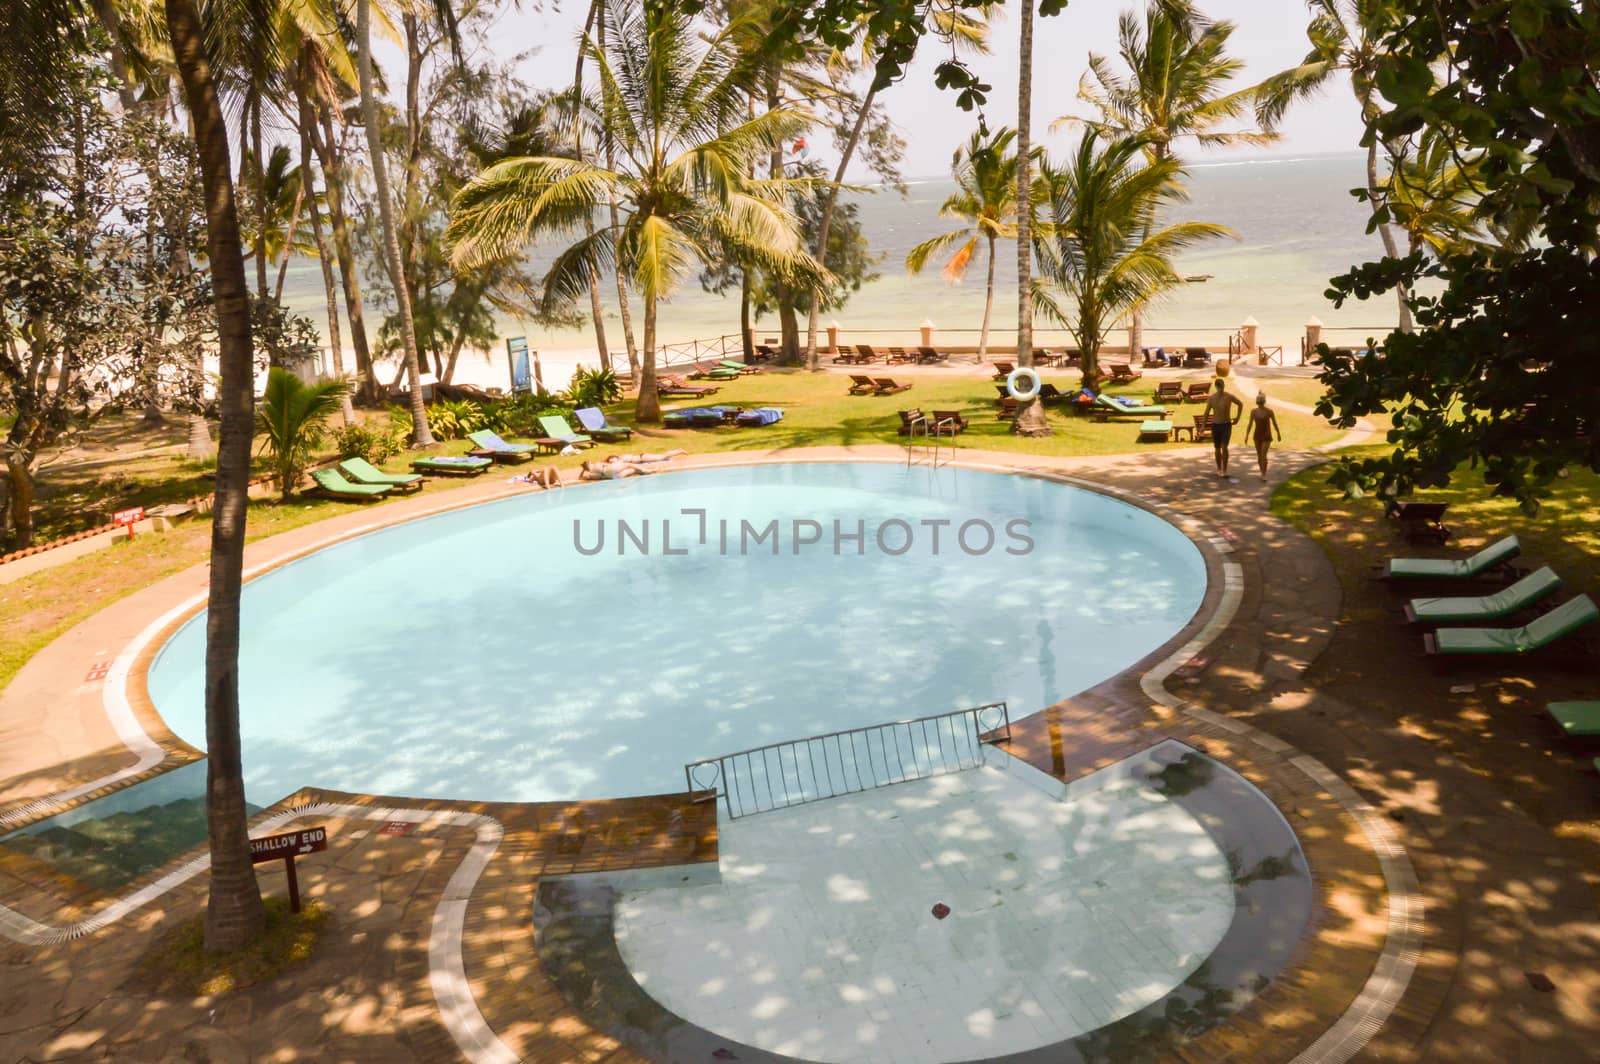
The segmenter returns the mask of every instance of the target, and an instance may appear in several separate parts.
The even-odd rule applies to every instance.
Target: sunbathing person
[[[620,463],[634,465],[663,462],[680,455],[687,454],[685,450],[680,448],[661,453],[641,453],[614,455],[607,456],[603,461],[610,463]]]
[[[586,460],[581,463],[580,479],[591,481],[616,479],[649,474],[651,470],[629,463],[616,460],[612,459],[597,461]]]
[[[535,469],[521,475],[512,477],[512,481],[539,485],[542,488],[547,489],[564,486],[558,469],[554,467]]]

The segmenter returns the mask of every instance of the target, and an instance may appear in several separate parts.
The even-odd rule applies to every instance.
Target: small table
[[[549,437],[539,437],[532,440],[533,444],[539,448],[541,453],[559,454],[566,446],[565,441]]]

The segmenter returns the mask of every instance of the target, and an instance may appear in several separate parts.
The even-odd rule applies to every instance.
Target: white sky
[[[1084,111],[1075,91],[1091,51],[1115,56],[1117,14],[1132,4],[1095,0],[1071,0],[1065,12],[1053,18],[1035,20],[1034,137],[1058,148],[1074,137],[1069,131],[1050,137],[1045,127],[1060,114]],[[956,108],[954,93],[935,88],[932,72],[939,59],[938,42],[930,39],[906,77],[881,97],[908,145],[903,170],[909,178],[947,175],[951,153],[976,127],[976,117]],[[1307,7],[1299,0],[1202,0],[1201,9],[1210,17],[1235,22],[1230,52],[1245,62],[1245,77],[1254,80],[1298,63],[1306,51]],[[588,6],[582,0],[567,0],[560,11],[504,10],[491,34],[494,50],[507,57],[537,49],[520,70],[532,86],[554,88],[570,84],[578,37]],[[1281,141],[1268,147],[1237,147],[1211,157],[1237,159],[1263,155],[1296,155],[1355,150],[1363,128],[1347,85],[1340,83],[1294,109],[1283,124]],[[968,58],[969,66],[993,86],[986,112],[990,127],[1015,124],[1017,23],[1007,7],[995,22],[992,55]],[[826,160],[836,157],[826,136],[812,139],[812,157]],[[395,76],[398,53],[379,47],[379,58]]]

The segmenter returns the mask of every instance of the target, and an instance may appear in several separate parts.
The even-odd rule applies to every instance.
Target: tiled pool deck
[[[540,882],[565,873],[715,861],[717,830],[708,805],[658,800],[510,806],[377,799],[306,791],[292,801],[337,803],[329,853],[307,863],[302,879],[336,914],[327,948],[267,991],[218,1001],[152,1000],[137,989],[132,963],[173,914],[199,911],[204,877],[194,877],[98,934],[40,948],[0,941],[0,1058],[141,1059],[138,1047],[164,1044],[172,1055],[264,1059],[298,1053],[344,1059],[456,1059],[466,1030],[479,1060],[638,1060],[610,1033],[595,1028],[543,971],[532,940],[531,903]],[[1204,652],[1210,666],[1173,680],[1185,702],[1168,706],[1147,676],[1171,647],[1115,680],[1019,723],[1010,751],[1060,780],[1074,780],[1166,737],[1194,745],[1244,775],[1273,800],[1300,836],[1317,890],[1311,928],[1286,971],[1240,1014],[1183,1048],[1176,1060],[1288,1060],[1345,1059],[1325,1033],[1394,958],[1382,956],[1391,925],[1384,869],[1350,810],[1354,793],[1289,747],[1235,721],[1262,708],[1241,697],[1241,685],[1266,693],[1301,675],[1326,647],[1339,611],[1339,586],[1319,550],[1266,513],[1266,493],[1252,477],[1220,488],[1195,453],[1054,461],[963,450],[963,461],[1077,476],[1129,491],[1229,530],[1232,619]],[[1452,838],[1396,823],[1417,860],[1429,911],[1416,972],[1363,1051],[1364,1058],[1403,1060],[1585,1060],[1600,1027],[1592,984],[1575,981],[1529,1006],[1510,985],[1459,986],[1457,979],[1493,941],[1482,937],[1458,892],[1473,873],[1452,862]],[[38,654],[0,697],[0,814],[135,764],[106,714],[97,673],[152,622],[204,589],[205,567],[196,567],[112,605]],[[251,546],[247,565],[264,568],[366,527],[519,490],[491,482],[342,516]],[[106,907],[39,866],[0,865],[0,903],[37,920],[64,924]],[[1571,944],[1556,970],[1581,971],[1598,934],[1591,908],[1520,909],[1521,928],[1547,955]],[[501,825],[474,885],[463,891],[461,872],[489,847],[469,822],[438,817],[403,833],[387,833],[358,809],[392,806],[475,815]],[[1309,753],[1338,765],[1351,739],[1333,724],[1296,737]],[[751,453],[747,460],[904,457],[897,448]],[[1223,596],[1222,555],[1213,554],[1212,611]],[[166,765],[194,756],[175,741],[162,741]],[[164,735],[149,708],[130,707],[151,735]],[[1546,843],[1530,835],[1510,860],[1525,861]],[[281,874],[262,865],[264,888],[281,893]],[[1286,472],[1310,458],[1284,454],[1277,464]],[[1559,1011],[1548,1023],[1537,1018],[1552,998]],[[1500,1007],[1521,1017],[1513,1024],[1494,1019]]]

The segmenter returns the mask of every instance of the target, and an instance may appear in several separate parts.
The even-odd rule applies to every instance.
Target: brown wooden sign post
[[[295,857],[327,850],[327,832],[325,827],[317,826],[282,834],[251,839],[250,846],[253,863],[282,859],[285,863],[292,912],[299,913],[301,908],[295,861]]]

